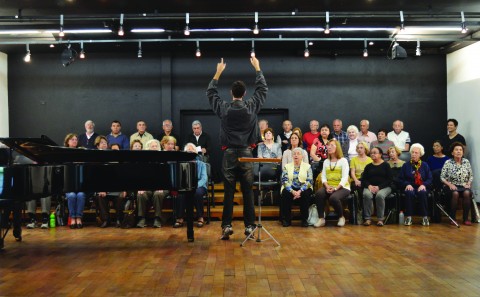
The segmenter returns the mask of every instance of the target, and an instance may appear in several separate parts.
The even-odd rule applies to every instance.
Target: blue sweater
[[[130,143],[129,139],[126,135],[122,134],[120,134],[116,137],[111,134],[110,134],[106,136],[109,147],[110,146],[113,144],[119,144],[121,150],[129,150],[130,148]]]
[[[405,187],[409,185],[413,186],[415,188],[419,187],[415,185],[414,178],[414,169],[412,166],[411,162],[405,162],[400,171],[398,177],[400,182],[403,187]],[[424,186],[428,188],[432,183],[432,174],[429,167],[427,163],[422,161],[422,164],[419,170],[423,183]]]

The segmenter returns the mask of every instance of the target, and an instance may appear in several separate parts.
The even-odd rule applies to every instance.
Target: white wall
[[[5,54],[0,52],[0,137],[9,137],[9,128],[8,107],[8,56]]]
[[[479,133],[480,125],[480,42],[476,43],[447,55],[447,105],[448,117],[457,119],[459,121],[458,132],[466,138],[468,148],[467,155],[472,164],[474,176],[474,182],[473,186],[476,194],[476,200],[480,202],[480,182],[478,182],[480,175],[480,137]]]

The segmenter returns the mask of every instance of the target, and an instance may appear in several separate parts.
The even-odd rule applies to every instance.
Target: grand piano
[[[5,214],[5,209],[14,202],[29,200],[50,195],[61,195],[67,192],[102,192],[152,190],[164,189],[175,190],[186,195],[187,211],[187,238],[189,242],[194,241],[193,220],[193,196],[197,187],[197,178],[195,154],[175,151],[140,151],[92,150],[60,147],[47,137],[43,136],[39,138],[0,138],[0,142],[9,147],[0,149],[0,217]],[[0,248],[2,248],[9,227],[0,223]],[[31,160],[33,164],[19,164],[12,156],[16,153]]]

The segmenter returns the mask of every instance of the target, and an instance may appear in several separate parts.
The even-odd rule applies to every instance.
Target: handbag
[[[310,225],[314,225],[319,219],[318,211],[317,208],[316,204],[312,204],[309,208],[309,217],[308,215],[307,223]]]

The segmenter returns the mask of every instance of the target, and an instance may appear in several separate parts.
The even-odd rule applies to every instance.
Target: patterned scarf
[[[421,175],[419,171],[420,166],[421,168],[422,162],[420,159],[418,162],[411,161],[412,166],[415,170],[414,173],[414,181],[415,185],[419,186],[423,185],[423,181]]]

